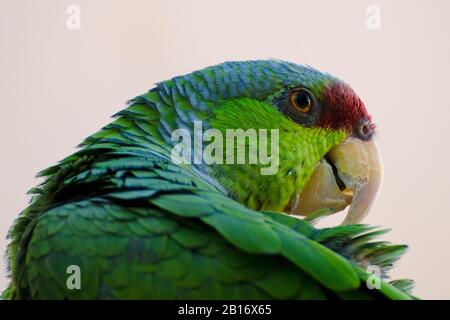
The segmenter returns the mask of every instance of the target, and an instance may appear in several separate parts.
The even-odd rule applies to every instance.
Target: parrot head
[[[291,213],[301,215],[309,215],[324,209],[330,209],[332,213],[340,211],[350,206],[348,214],[343,224],[359,223],[367,214],[376,196],[382,181],[382,165],[378,149],[373,140],[375,132],[375,126],[363,102],[349,85],[336,78],[324,80],[319,77],[318,81],[307,84],[298,83],[281,94],[281,99],[275,101],[275,107],[300,126],[311,129],[309,135],[319,134],[326,137],[327,142],[331,143],[331,147],[325,154],[319,153],[320,160],[314,164],[314,169],[299,192],[294,194],[285,210]],[[341,138],[336,140],[336,136]]]
[[[269,211],[283,211],[290,214],[307,216],[321,209],[337,212],[350,207],[344,223],[358,223],[364,218],[374,200],[382,180],[382,165],[377,148],[373,140],[375,129],[372,119],[362,101],[349,85],[335,77],[307,66],[276,60],[260,60],[256,61],[228,62],[201,70],[158,84],[161,93],[172,97],[179,122],[188,123],[200,118],[209,128],[218,130],[226,136],[229,129],[278,131],[278,140],[268,134],[270,142],[278,146],[268,154],[278,156],[277,169],[272,175],[261,174],[261,163],[215,164],[199,167],[222,186],[233,199],[253,209]],[[251,139],[244,139],[245,150],[252,150]]]

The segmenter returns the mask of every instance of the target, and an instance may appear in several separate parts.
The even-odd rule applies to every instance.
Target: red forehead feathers
[[[367,119],[370,123],[371,117],[368,113],[363,102],[357,95],[350,86],[342,82],[333,82],[325,89],[321,99],[324,107],[324,111],[321,118],[320,125],[323,127],[335,129],[343,128],[351,132],[354,128],[362,119]],[[374,129],[374,124],[369,125]]]

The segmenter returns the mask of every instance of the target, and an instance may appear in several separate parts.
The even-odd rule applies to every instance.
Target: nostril
[[[361,121],[360,125],[356,127],[356,136],[362,140],[366,141],[371,139],[373,134],[373,130],[371,125],[369,121],[366,119],[365,119]]]
[[[367,136],[368,135],[371,133],[371,129],[369,124],[363,124],[361,127],[361,132],[363,136]]]

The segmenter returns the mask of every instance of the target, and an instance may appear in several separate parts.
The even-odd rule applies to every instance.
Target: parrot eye
[[[299,111],[303,113],[306,113],[310,111],[312,107],[313,103],[313,99],[310,93],[304,89],[300,89],[295,91],[291,93],[290,100],[291,104]]]

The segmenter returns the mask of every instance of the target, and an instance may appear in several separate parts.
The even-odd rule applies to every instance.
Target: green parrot
[[[404,279],[388,282],[388,271],[408,247],[373,240],[385,231],[359,223],[368,212],[381,183],[381,162],[373,137],[376,129],[362,101],[348,85],[335,77],[307,66],[276,60],[259,60],[224,63],[156,84],[151,90],[130,100],[126,108],[115,115],[114,121],[87,138],[76,152],[39,174],[45,181],[29,192],[33,195],[30,204],[17,218],[10,230],[7,254],[11,282],[3,294],[4,299],[411,299],[412,280]],[[313,226],[317,219],[348,208],[349,212],[342,225],[320,229]],[[264,153],[261,146],[265,146],[271,151]]]

